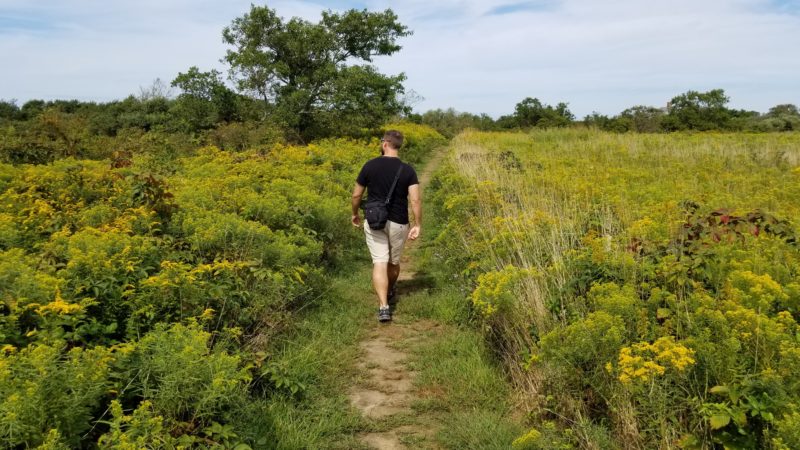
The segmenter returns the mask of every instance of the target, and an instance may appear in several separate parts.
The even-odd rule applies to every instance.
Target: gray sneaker
[[[392,320],[390,308],[388,307],[380,307],[379,309],[378,316],[378,320],[381,322],[387,322]]]

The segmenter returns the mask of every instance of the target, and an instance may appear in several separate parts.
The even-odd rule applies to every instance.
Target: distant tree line
[[[515,106],[514,113],[495,119],[485,114],[480,115],[448,109],[437,109],[409,116],[411,120],[436,128],[441,133],[450,137],[467,128],[489,131],[536,127],[541,128],[576,126],[587,126],[613,132],[639,132],[646,133],[684,131],[742,131],[763,132],[800,131],[800,112],[794,104],[782,104],[773,107],[766,113],[727,108],[729,99],[721,88],[705,92],[689,91],[675,97],[663,108],[648,106],[634,106],[613,117],[594,113],[577,122],[564,101],[554,106],[545,104],[536,98],[526,98]]]
[[[30,100],[20,106],[13,100],[0,100],[0,160],[17,163],[41,163],[68,156],[91,158],[108,157],[111,152],[152,147],[179,153],[184,149],[206,143],[229,149],[240,149],[277,141],[304,142],[334,136],[360,137],[377,133],[382,125],[412,111],[405,101],[404,74],[391,76],[382,74],[372,64],[374,57],[391,55],[402,49],[396,41],[411,34],[390,8],[380,13],[354,9],[341,13],[325,11],[317,24],[298,18],[285,20],[269,7],[252,5],[247,13],[235,19],[222,32],[223,39],[230,47],[222,59],[228,68],[227,79],[218,70],[202,71],[196,66],[178,74],[168,86],[159,80],[136,96],[132,95],[122,100],[101,103],[72,100]],[[171,96],[171,88],[179,92]]]
[[[446,109],[434,109],[421,114],[411,114],[406,118],[413,122],[430,126],[449,138],[465,129],[470,128],[486,131],[491,131],[537,127],[543,128],[554,127],[564,127],[573,124],[575,117],[569,110],[567,104],[563,102],[553,106],[542,103],[539,99],[527,97],[516,105],[513,114],[494,119],[486,114],[474,114],[466,112],[459,112],[452,108]]]
[[[794,104],[785,104],[774,106],[765,114],[754,111],[731,109],[726,106],[730,100],[722,89],[715,89],[707,92],[689,91],[671,99],[666,107],[658,108],[647,106],[636,106],[626,109],[618,115],[611,117],[595,113],[585,117],[584,124],[605,130],[619,132],[664,132],[694,130],[699,131],[746,131],[765,132],[796,131],[800,130],[800,113]]]
[[[495,119],[487,115],[438,109],[413,114],[405,96],[404,75],[381,75],[371,63],[376,56],[391,55],[400,50],[397,40],[411,33],[390,9],[380,12],[350,10],[344,13],[324,12],[318,24],[297,18],[284,20],[268,7],[254,6],[222,31],[223,39],[230,47],[222,59],[228,66],[227,80],[219,70],[201,71],[196,65],[176,75],[168,85],[158,80],[149,87],[122,100],[100,103],[71,100],[30,100],[19,106],[14,100],[0,100],[0,160],[15,163],[45,163],[60,157],[106,158],[118,153],[149,151],[173,156],[207,143],[232,151],[279,142],[304,142],[334,136],[366,136],[377,133],[381,125],[398,118],[431,126],[450,138],[465,128],[492,130],[585,126],[616,132],[666,132],[690,130],[748,131],[763,132],[800,130],[800,113],[794,104],[777,105],[765,113],[727,108],[729,99],[721,88],[705,92],[689,91],[673,98],[666,107],[634,106],[613,117],[594,113],[577,122],[565,101],[552,106],[530,96],[516,104],[513,113]]]

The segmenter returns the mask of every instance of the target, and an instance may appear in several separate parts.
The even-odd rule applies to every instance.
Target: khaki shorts
[[[385,228],[380,230],[374,230],[370,228],[366,221],[364,221],[364,227],[367,245],[370,251],[372,257],[373,263],[385,263],[390,262],[394,265],[399,265],[401,254],[409,232],[409,224],[399,224],[391,221],[387,221]]]

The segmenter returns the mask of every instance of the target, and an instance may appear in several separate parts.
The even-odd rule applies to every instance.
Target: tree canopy
[[[381,12],[352,10],[342,13],[323,11],[321,21],[316,24],[296,17],[286,21],[269,7],[253,5],[248,13],[236,19],[223,30],[223,41],[231,46],[223,60],[230,66],[230,76],[240,90],[263,100],[265,115],[296,131],[301,138],[308,139],[328,134],[335,130],[337,134],[379,125],[406,108],[399,97],[403,92],[404,74],[389,76],[381,74],[371,63],[375,57],[390,55],[401,49],[396,40],[412,33],[400,23],[391,8]]]
[[[528,97],[516,104],[513,116],[504,116],[499,119],[500,127],[506,128],[521,127],[561,127],[569,125],[573,121],[574,116],[568,108],[567,103],[561,102],[554,107],[543,103],[537,98]]]
[[[185,73],[181,73],[172,81],[171,86],[180,88],[182,92],[178,97],[171,111],[175,114],[175,120],[181,124],[186,131],[194,131],[211,128],[218,122],[231,122],[237,119],[237,95],[224,84],[219,71],[201,72],[194,65]]]
[[[726,106],[729,100],[723,89],[714,89],[707,92],[689,91],[675,97],[670,101],[664,123],[665,129],[669,131],[690,129],[702,131],[727,128],[732,116],[731,112]]]

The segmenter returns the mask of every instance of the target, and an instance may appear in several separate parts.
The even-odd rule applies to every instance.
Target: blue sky
[[[800,104],[800,0],[673,0],[665,3],[636,0],[542,0],[526,1],[452,0],[394,0],[334,1],[282,0],[265,3],[285,17],[297,16],[316,21],[322,9],[366,8],[380,10],[391,7],[415,34],[402,40],[403,50],[394,56],[376,60],[383,73],[406,73],[406,87],[425,99],[414,106],[419,110],[452,107],[462,111],[485,112],[495,116],[512,112],[515,104],[526,97],[537,97],[547,103],[567,102],[579,118],[593,111],[613,115],[627,107],[640,104],[662,106],[672,97],[688,90],[726,89],[733,107],[764,111],[779,103]],[[219,60],[227,49],[221,41],[221,29],[249,9],[250,1],[174,0],[167,2],[152,0],[0,0],[0,56],[5,70],[0,71],[0,98],[22,103],[32,98],[106,101],[137,93],[158,78],[168,82],[191,66],[225,71]]]

